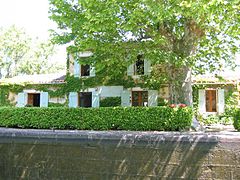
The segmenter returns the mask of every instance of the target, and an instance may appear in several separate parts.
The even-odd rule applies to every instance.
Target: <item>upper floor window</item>
[[[90,65],[81,65],[81,76],[90,76]]]
[[[137,58],[137,60],[135,64],[134,65],[134,75],[144,75],[144,62],[143,55],[138,55]]]

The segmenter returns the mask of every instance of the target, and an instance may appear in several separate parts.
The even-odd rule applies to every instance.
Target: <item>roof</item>
[[[21,75],[10,78],[1,79],[0,81],[0,85],[3,84],[58,84],[65,83],[65,77],[66,77],[65,73],[56,73],[52,74],[45,74],[27,75]]]
[[[235,84],[239,82],[240,80],[240,76],[237,74],[228,74],[214,75],[211,74],[207,75],[197,75],[192,78],[193,85],[194,84]]]

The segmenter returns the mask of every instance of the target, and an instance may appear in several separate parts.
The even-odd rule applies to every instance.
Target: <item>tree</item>
[[[170,85],[172,95],[171,99],[173,103],[180,103],[192,104],[192,96],[191,77],[192,71],[202,73],[206,70],[213,71],[217,69],[221,69],[226,65],[234,65],[234,60],[233,55],[239,50],[237,46],[239,38],[239,0],[234,0],[230,1],[220,0],[185,1],[179,0],[85,0],[81,1],[59,0],[49,0],[51,5],[50,10],[50,18],[58,24],[58,29],[55,33],[55,40],[59,43],[63,44],[73,42],[73,45],[68,49],[71,53],[91,50],[94,54],[90,61],[96,63],[97,72],[103,77],[114,78],[124,74],[126,67],[136,60],[137,55],[142,54],[146,59],[150,60],[153,66],[153,70],[158,70],[155,65],[163,65],[167,71],[168,77],[167,81]],[[154,82],[158,83],[162,78],[158,75],[162,72],[152,72],[148,78],[148,82]]]
[[[16,26],[12,26],[7,29],[1,29],[0,34],[0,76],[11,77],[15,76],[19,74],[34,74],[49,73],[64,69],[63,65],[50,62],[49,61],[53,54],[55,53],[54,46],[50,41],[44,42],[39,41],[36,37],[36,39],[31,38],[23,29],[17,28]]]
[[[22,30],[18,29],[14,26],[13,26],[6,30],[2,29],[1,28],[0,37],[0,68],[1,66],[0,72],[0,76],[3,76],[3,72],[5,75],[5,77],[11,77],[15,75],[16,75],[16,71],[17,65],[27,54],[27,53],[30,49],[30,37],[26,35],[26,33]]]

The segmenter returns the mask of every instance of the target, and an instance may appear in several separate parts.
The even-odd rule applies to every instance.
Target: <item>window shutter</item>
[[[134,75],[134,64],[130,64],[132,65],[128,66],[127,73],[128,76],[130,76]]]
[[[77,60],[74,60],[74,77],[80,77],[81,67]]]
[[[149,90],[148,93],[148,106],[157,106],[158,91],[156,90]]]
[[[95,75],[95,67],[94,66],[90,66],[90,77],[94,77]]]
[[[131,100],[130,102],[131,96],[131,92],[127,90],[123,90],[125,91],[122,91],[121,98],[121,106],[126,107],[130,107],[131,105]]]
[[[48,107],[48,92],[41,92],[40,95],[40,107]]]
[[[144,59],[144,75],[150,75],[151,67],[151,62],[147,60]]]
[[[94,108],[99,107],[99,98],[100,100],[99,95],[98,93],[94,91],[93,93],[92,91],[92,107],[96,107]]]
[[[70,92],[69,95],[69,107],[74,107],[75,109],[78,105],[78,93],[76,92]]]
[[[206,111],[206,97],[205,90],[199,90],[199,113],[205,113]]]
[[[218,92],[217,101],[218,99],[218,112],[219,114],[224,113],[225,100],[224,93],[224,89],[220,89],[216,92]]]
[[[25,106],[27,103],[27,93],[25,93],[21,92],[23,93],[18,93],[17,102],[17,107],[25,107]]]

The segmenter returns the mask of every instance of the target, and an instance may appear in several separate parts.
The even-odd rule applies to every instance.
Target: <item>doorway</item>
[[[28,93],[28,103],[27,104],[34,107],[40,107],[40,93]]]
[[[216,99],[217,101],[216,94],[216,90],[206,90],[206,111],[209,112],[217,112],[217,103]]]
[[[148,91],[132,91],[132,106],[148,106]]]
[[[92,107],[92,92],[80,92],[79,95],[79,107]]]

